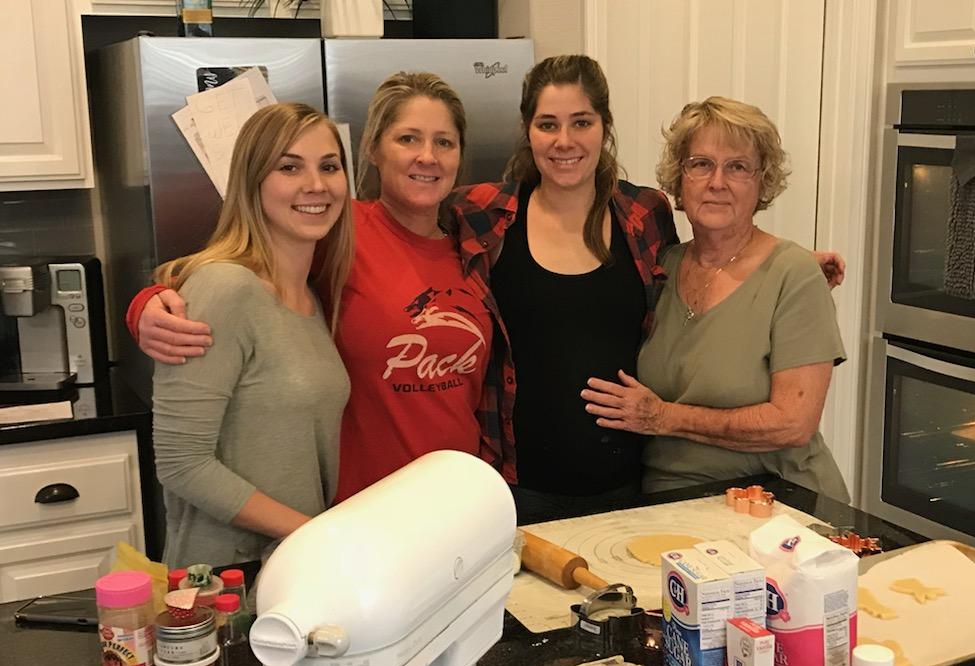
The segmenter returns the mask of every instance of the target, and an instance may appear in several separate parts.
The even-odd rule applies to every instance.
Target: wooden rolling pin
[[[608,586],[607,582],[590,571],[584,558],[555,544],[523,530],[524,546],[521,555],[522,566],[567,589],[576,589],[580,584],[595,590]]]

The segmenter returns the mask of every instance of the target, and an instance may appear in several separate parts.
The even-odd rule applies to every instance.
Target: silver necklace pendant
[[[688,306],[686,309],[684,317],[683,326],[686,326],[697,314]]]

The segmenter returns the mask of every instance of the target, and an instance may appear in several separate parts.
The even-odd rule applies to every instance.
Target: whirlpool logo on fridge
[[[482,61],[478,61],[473,63],[475,74],[484,76],[484,78],[491,78],[496,75],[508,73],[508,64],[503,64],[498,61],[492,64],[486,64]]]
[[[415,331],[395,336],[387,343],[386,348],[394,351],[387,359],[382,379],[389,379],[396,370],[414,370],[418,381],[408,383],[398,382],[393,384],[393,389],[400,393],[447,390],[463,385],[463,381],[458,375],[472,374],[476,369],[479,361],[478,351],[486,350],[486,341],[473,316],[459,301],[475,298],[472,294],[451,289],[437,290],[431,287],[420,294],[404,308]],[[449,353],[429,351],[429,340],[425,331],[435,328],[451,328],[470,333],[470,341],[466,347],[460,342],[461,347]]]

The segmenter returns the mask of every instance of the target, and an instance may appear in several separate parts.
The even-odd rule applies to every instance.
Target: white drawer
[[[88,527],[88,533],[59,535],[39,530],[31,539],[21,543],[0,543],[0,603],[43,595],[54,594],[93,587],[95,581],[110,570],[115,543],[119,541],[138,542],[138,531],[135,525],[118,521]]]
[[[133,466],[128,454],[115,454],[94,458],[64,460],[47,464],[0,468],[0,484],[4,501],[0,503],[0,531],[27,526],[38,526],[112,514],[127,514],[133,512],[132,495],[133,480],[130,471]],[[67,501],[45,504],[34,501],[38,492],[51,484],[68,484],[77,491],[79,497]]]

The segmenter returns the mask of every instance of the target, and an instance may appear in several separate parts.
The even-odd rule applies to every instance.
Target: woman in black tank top
[[[508,222],[490,272],[490,285],[510,340],[511,359],[517,370],[517,385],[512,413],[518,483],[512,486],[521,523],[545,518],[551,508],[587,502],[597,495],[625,498],[640,492],[642,436],[599,428],[580,395],[589,377],[616,379],[619,369],[632,374],[653,303],[656,249],[677,240],[669,205],[657,191],[627,185],[632,197],[621,194],[607,85],[598,63],[584,56],[560,56],[543,60],[526,76],[521,106],[524,134],[505,176],[517,185],[517,211]],[[637,206],[634,199],[651,200],[651,205]]]

